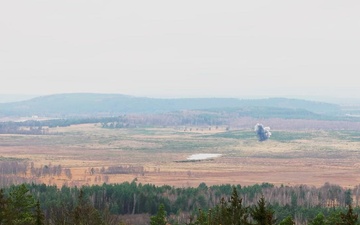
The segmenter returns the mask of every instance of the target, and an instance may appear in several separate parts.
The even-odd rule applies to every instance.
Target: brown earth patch
[[[360,183],[360,142],[339,138],[334,140],[334,135],[329,132],[307,131],[315,137],[307,139],[285,141],[270,140],[266,142],[258,142],[255,136],[251,138],[229,138],[215,135],[224,133],[225,128],[208,130],[201,132],[200,128],[196,132],[182,131],[178,128],[120,129],[111,130],[100,128],[97,124],[73,126],[64,128],[50,128],[50,135],[0,135],[0,156],[7,158],[19,158],[33,162],[35,167],[41,168],[47,165],[59,165],[63,168],[70,168],[72,175],[71,179],[64,175],[40,177],[40,181],[49,184],[64,185],[87,185],[107,183],[119,183],[136,179],[142,183],[151,183],[156,185],[197,186],[204,181],[207,185],[224,184],[235,184],[248,185],[265,182],[276,184],[294,185],[301,184],[320,186],[327,182],[338,184],[345,187],[352,187]],[[112,166],[142,167],[144,171],[135,173],[108,174],[100,171]],[[204,161],[192,162],[174,162],[184,160],[189,156],[198,153],[211,153],[222,154],[222,157]],[[297,131],[285,131],[291,134]]]

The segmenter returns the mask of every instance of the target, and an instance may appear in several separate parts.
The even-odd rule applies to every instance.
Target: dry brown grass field
[[[272,130],[273,134],[269,141],[259,142],[251,128],[247,129],[226,131],[224,127],[213,128],[203,127],[194,127],[190,130],[184,131],[184,127],[113,129],[104,129],[98,124],[91,124],[57,128],[49,128],[49,135],[0,135],[0,157],[26,159],[29,163],[33,162],[35,167],[54,166],[59,165],[63,168],[70,168],[72,175],[71,179],[63,174],[58,176],[42,176],[39,181],[49,184],[64,185],[86,185],[108,183],[117,183],[137,179],[138,182],[159,185],[167,184],[181,187],[196,186],[203,182],[209,185],[222,184],[235,184],[248,185],[257,183],[268,182],[277,185],[292,185],[303,184],[320,186],[327,182],[338,184],[344,187],[352,187],[360,183],[360,131],[320,131],[316,130],[298,131]],[[200,153],[213,153],[222,155],[211,160],[195,161],[186,161],[188,156]],[[140,172],[125,172],[105,173],[109,167],[136,168],[143,168]],[[25,176],[30,176],[28,172]]]

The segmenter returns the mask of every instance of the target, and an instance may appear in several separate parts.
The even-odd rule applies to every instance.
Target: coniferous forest
[[[126,224],[152,224],[211,225],[256,224],[267,225],[278,224],[282,225],[293,224],[358,224],[358,215],[360,211],[358,204],[357,188],[346,190],[337,185],[325,184],[319,188],[304,186],[289,187],[283,185],[279,187],[266,183],[251,186],[227,185],[207,186],[204,182],[195,188],[191,187],[183,188],[137,183],[135,179],[132,183],[112,184],[104,184],[100,186],[66,187],[61,187],[33,184],[24,184],[1,189],[0,196],[0,224],[55,224],[63,224],[95,224],[113,225]]]

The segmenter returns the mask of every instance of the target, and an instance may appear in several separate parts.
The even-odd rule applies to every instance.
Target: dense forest
[[[276,187],[267,183],[259,185],[245,186],[220,185],[208,187],[204,182],[195,188],[180,188],[168,186],[156,186],[149,184],[138,184],[135,179],[132,183],[112,184],[105,184],[98,186],[68,187],[64,186],[60,188],[53,186],[30,184],[24,184],[2,189],[0,193],[0,224],[137,224],[161,224],[159,220],[172,224],[202,225],[219,224],[262,224],[266,225],[277,224],[357,224],[357,215],[360,211],[357,206],[359,198],[352,192],[359,192],[360,188],[352,190],[347,190],[335,185],[326,184],[319,188],[303,186],[292,187],[284,186]],[[127,215],[132,217],[129,221]]]

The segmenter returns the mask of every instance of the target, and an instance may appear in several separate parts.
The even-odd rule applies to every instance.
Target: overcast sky
[[[279,1],[198,1],[194,0],[188,1],[144,1],[46,0],[0,0],[0,94],[47,94],[77,92],[118,93],[141,96],[162,97],[232,97],[255,96],[300,96],[304,95],[319,96],[360,97],[360,7],[360,1],[323,0]]]

